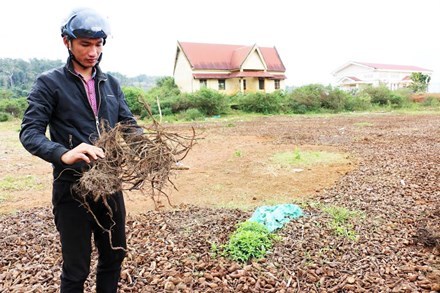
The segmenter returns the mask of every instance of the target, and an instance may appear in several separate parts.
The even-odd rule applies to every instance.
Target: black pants
[[[98,261],[96,279],[96,292],[117,292],[122,262],[125,256],[124,250],[112,248],[117,247],[126,247],[125,224],[125,207],[122,193],[117,193],[108,198],[108,202],[114,212],[111,219],[107,209],[101,201],[96,202],[89,200],[90,207],[100,224],[106,229],[112,227],[111,232],[112,245],[110,245],[109,234],[101,228],[91,214],[87,210],[75,197],[71,190],[71,183],[59,181],[55,181],[53,185],[53,196],[52,201],[56,227],[60,234],[63,262],[61,278],[61,292],[83,292],[85,279],[89,276],[92,247],[92,233],[98,253]]]

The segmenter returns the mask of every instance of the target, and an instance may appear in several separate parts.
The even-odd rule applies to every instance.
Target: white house
[[[353,89],[368,85],[375,86],[384,85],[393,90],[406,87],[412,82],[410,78],[411,74],[415,72],[420,72],[426,75],[432,76],[432,70],[427,69],[416,66],[384,64],[360,62],[351,61],[343,65],[332,73],[335,78],[337,86],[344,89]]]

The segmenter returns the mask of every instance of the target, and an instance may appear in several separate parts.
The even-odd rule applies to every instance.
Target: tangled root
[[[164,190],[169,185],[176,188],[170,179],[176,167],[177,163],[183,160],[193,145],[195,137],[195,132],[192,128],[192,135],[188,137],[165,131],[152,116],[153,122],[150,126],[136,126],[119,123],[113,128],[109,128],[107,123],[101,123],[101,134],[99,139],[93,144],[105,150],[105,157],[94,162],[90,169],[83,173],[74,191],[82,197],[91,196],[96,201],[103,199],[106,203],[106,197],[116,192],[126,190],[139,190],[143,194],[151,196],[157,206],[157,196],[165,196],[170,204],[168,197]]]

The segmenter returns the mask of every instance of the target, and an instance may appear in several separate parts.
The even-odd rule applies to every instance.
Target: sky
[[[178,41],[189,42],[263,46],[276,48],[286,68],[286,85],[297,86],[313,83],[331,84],[335,82],[332,72],[350,61],[419,66],[434,71],[431,82],[432,88],[440,90],[440,25],[439,18],[440,0],[294,0],[227,0],[217,1],[195,0],[158,0],[154,1],[120,0],[16,0],[2,2],[0,13],[0,58],[5,58],[65,60],[68,54],[60,36],[60,28],[63,21],[73,8],[86,6],[96,9],[109,20],[113,32],[104,49],[101,65],[103,70],[117,72],[130,77],[142,74],[154,76],[172,76],[176,50]]]

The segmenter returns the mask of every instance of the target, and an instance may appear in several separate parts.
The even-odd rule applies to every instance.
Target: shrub
[[[20,98],[16,98],[0,99],[0,112],[8,113],[10,115],[16,117],[22,117],[27,107],[27,99],[24,97]]]
[[[205,117],[204,114],[197,109],[193,108],[190,109],[188,109],[182,112],[178,115],[180,120],[181,119],[187,121],[191,121],[200,120],[200,119]]]
[[[407,101],[404,96],[397,94],[399,93],[393,92],[390,95],[388,102],[391,106],[398,107],[402,107]]]
[[[221,114],[225,113],[227,109],[227,97],[224,95],[214,90],[206,88],[203,88],[193,94],[189,94],[188,97],[189,101],[192,106],[192,108],[196,108],[203,113],[208,116],[214,115]]]
[[[366,93],[358,93],[360,94],[353,95],[349,95],[347,98],[345,105],[345,109],[349,111],[361,111],[370,109],[372,105],[371,104],[371,96]]]
[[[350,95],[342,90],[337,88],[333,89],[330,87],[328,87],[328,92],[324,93],[326,94],[321,94],[321,106],[324,108],[336,111],[337,112],[342,111],[345,107],[345,105],[350,96]]]
[[[128,105],[130,109],[134,115],[142,115],[142,114],[145,110],[145,108],[141,101],[145,101],[146,103],[146,95],[144,91],[142,89],[134,87],[123,87],[122,90],[125,96]]]
[[[252,112],[265,114],[280,113],[282,110],[285,99],[284,92],[278,91],[270,94],[260,92],[244,94],[238,98],[238,109],[242,110],[246,112]]]
[[[310,111],[318,111],[321,107],[322,95],[326,95],[326,90],[324,86],[319,84],[312,84],[300,87],[293,90],[289,96],[288,101],[288,106],[294,113],[298,113]]]
[[[427,96],[422,103],[423,106],[428,107],[439,107],[440,105],[440,98],[432,96]]]
[[[176,113],[187,110],[194,107],[193,103],[191,102],[189,97],[188,94],[182,94],[180,95],[175,97],[174,99],[170,100],[172,112],[175,113]]]
[[[374,104],[382,105],[386,105],[388,104],[392,94],[392,91],[385,86],[382,85],[378,87],[368,86],[362,89],[359,94],[363,95],[366,94],[370,96],[371,98],[371,103]]]
[[[11,119],[11,115],[7,113],[1,112],[0,113],[0,122],[4,122],[9,120]]]
[[[245,262],[253,258],[258,259],[264,257],[266,253],[272,246],[272,242],[275,238],[275,236],[269,232],[265,226],[259,223],[250,221],[246,221],[237,225],[238,227],[236,231],[231,235],[229,241],[224,247],[224,253],[233,260],[241,262]]]

